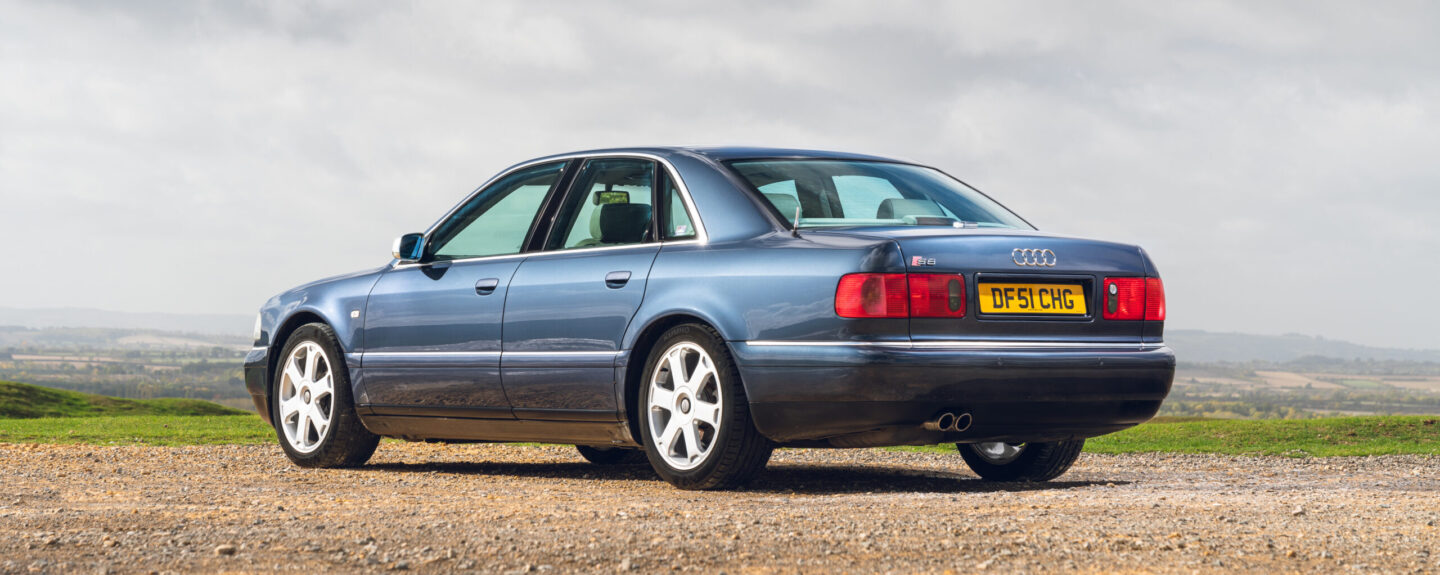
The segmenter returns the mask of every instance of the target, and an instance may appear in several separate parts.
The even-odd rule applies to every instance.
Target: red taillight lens
[[[1109,320],[1138,320],[1163,321],[1165,317],[1165,298],[1163,284],[1159,278],[1105,278],[1102,287],[1102,318]]]
[[[846,275],[841,278],[836,292],[835,309],[838,316],[849,318],[902,318],[908,316],[906,274],[873,274],[863,273]]]
[[[1146,278],[1146,301],[1145,306],[1144,319],[1150,321],[1164,321],[1166,316],[1166,299],[1162,280],[1159,278]]]
[[[964,317],[966,309],[966,293],[963,277],[958,275],[936,274],[912,274],[908,276],[911,317],[932,317],[953,318]]]

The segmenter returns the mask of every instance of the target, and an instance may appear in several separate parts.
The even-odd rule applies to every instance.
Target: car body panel
[[[365,348],[362,357],[363,377],[355,395],[360,403],[376,406],[423,406],[466,409],[496,417],[511,417],[509,404],[501,384],[500,363],[502,347],[501,324],[510,281],[523,260],[518,257],[474,261],[442,262],[428,266],[399,266],[385,273],[373,287],[364,315]]]
[[[654,243],[611,249],[551,253],[525,260],[515,275],[506,305],[502,369],[506,392],[519,417],[537,419],[617,419],[619,411],[614,382],[614,362],[623,337],[645,295],[648,275],[661,245]]]

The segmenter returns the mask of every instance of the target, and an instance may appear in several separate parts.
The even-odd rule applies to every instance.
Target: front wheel
[[[313,323],[296,328],[285,344],[274,374],[271,398],[272,418],[280,444],[291,461],[303,467],[352,467],[364,464],[376,450],[380,438],[363,427],[354,408],[349,375],[335,334],[327,324]]]
[[[959,452],[970,468],[983,479],[991,481],[1028,481],[1037,482],[1048,481],[1065,473],[1078,458],[1083,449],[1084,439],[1044,443],[1018,443],[990,442],[970,444],[956,444]]]
[[[658,475],[676,487],[694,490],[731,488],[743,484],[763,469],[772,452],[773,444],[756,430],[749,413],[749,408],[738,370],[718,333],[703,325],[685,324],[669,329],[651,348],[642,380],[639,415],[646,454]]]

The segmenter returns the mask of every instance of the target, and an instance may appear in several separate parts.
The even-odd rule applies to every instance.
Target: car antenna
[[[798,230],[801,214],[801,206],[796,206],[795,216],[792,225],[792,236],[798,238],[800,237]]]

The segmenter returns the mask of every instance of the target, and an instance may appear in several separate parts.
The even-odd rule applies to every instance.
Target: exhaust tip
[[[963,432],[968,430],[972,426],[973,418],[970,413],[962,413],[954,418],[953,426],[949,429],[955,432]]]
[[[923,428],[930,431],[950,431],[953,427],[957,418],[953,412],[944,412],[934,418],[924,423]]]

